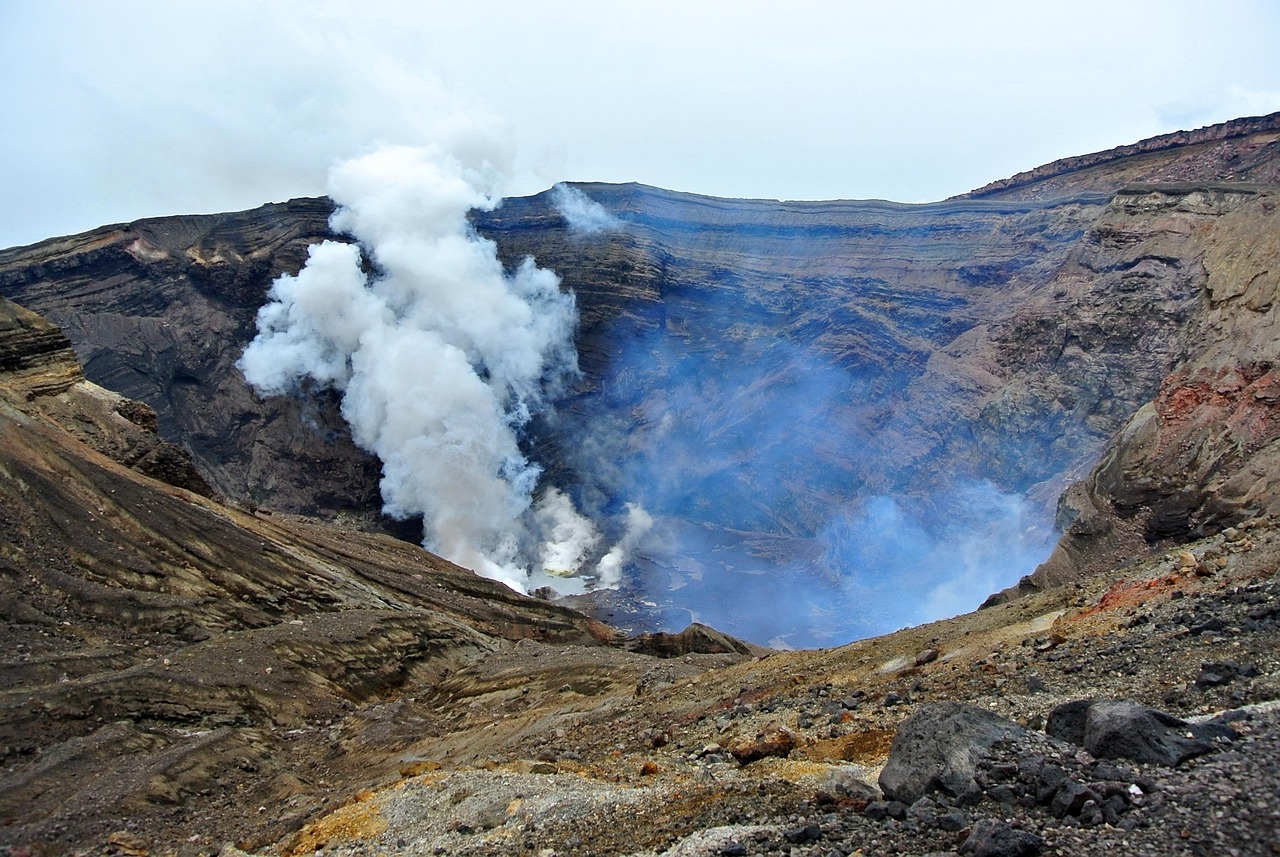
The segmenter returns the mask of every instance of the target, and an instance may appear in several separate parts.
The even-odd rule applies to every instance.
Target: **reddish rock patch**
[[[1171,591],[1182,581],[1182,576],[1175,574],[1171,574],[1160,578],[1138,581],[1121,580],[1116,582],[1099,600],[1096,604],[1068,617],[1065,621],[1077,621],[1098,613],[1115,609],[1134,606]]]

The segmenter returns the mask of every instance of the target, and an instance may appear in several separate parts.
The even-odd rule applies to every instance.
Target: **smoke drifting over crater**
[[[522,590],[549,583],[562,590],[579,591],[590,582],[561,580],[578,572],[600,540],[592,524],[577,513],[566,496],[552,489],[533,503],[541,469],[521,452],[518,435],[530,418],[578,372],[573,342],[576,313],[573,295],[561,290],[556,275],[527,258],[513,271],[504,271],[492,243],[474,234],[467,213],[496,206],[501,171],[482,153],[471,157],[435,148],[389,147],[334,168],[329,193],[339,207],[331,221],[335,229],[353,236],[359,245],[327,241],[312,247],[302,272],[276,280],[258,318],[259,333],[238,363],[250,383],[265,395],[287,394],[305,380],[342,391],[342,411],[358,444],[376,454],[383,463],[382,493],[386,512],[396,517],[424,516],[427,546],[448,558]],[[374,272],[368,275],[363,267],[362,250]]]
[[[1055,536],[1047,486],[1087,451],[1058,443],[1052,426],[1039,438],[975,434],[963,407],[940,414],[921,413],[921,403],[954,400],[929,393],[947,378],[923,375],[931,350],[953,341],[980,312],[965,305],[999,289],[1001,274],[977,286],[946,268],[966,264],[938,253],[926,236],[953,241],[955,223],[926,213],[902,214],[891,206],[849,204],[853,214],[697,198],[687,201],[666,192],[630,186],[561,186],[539,197],[514,201],[475,223],[511,251],[546,253],[592,298],[579,335],[588,373],[558,405],[554,419],[535,425],[534,441],[546,454],[553,480],[601,530],[633,547],[628,562],[611,555],[597,567],[602,580],[618,581],[622,597],[610,600],[611,621],[636,629],[678,630],[694,620],[754,641],[782,646],[833,645],[972,609],[1047,558]],[[634,520],[631,503],[643,511],[641,538],[623,540],[623,520]],[[546,226],[548,207],[564,219],[560,226]],[[1027,469],[1024,449],[1045,449]],[[1022,263],[1011,246],[1010,271]],[[582,222],[610,224],[589,232]]]
[[[623,222],[579,189],[561,183],[554,186],[552,193],[553,205],[565,220],[571,233],[584,234],[593,234],[616,230],[623,227]]]
[[[382,493],[388,514],[424,517],[427,548],[523,591],[549,585],[563,594],[618,588],[622,603],[640,606],[633,627],[675,629],[698,620],[751,640],[782,646],[832,645],[968,609],[1033,568],[1051,548],[1048,511],[982,479],[981,472],[916,474],[921,462],[899,454],[894,441],[914,431],[901,393],[910,376],[894,360],[855,358],[819,344],[814,335],[828,329],[858,337],[857,297],[803,310],[823,324],[777,324],[795,309],[760,310],[734,271],[722,271],[714,281],[664,285],[662,323],[605,330],[610,356],[590,379],[579,374],[574,342],[578,321],[574,299],[555,275],[527,257],[498,261],[497,246],[472,227],[497,206],[497,171],[490,160],[463,157],[438,149],[388,148],[338,167],[331,176],[335,228],[356,237],[358,245],[329,241],[314,247],[299,276],[278,279],[259,315],[259,334],[239,363],[249,381],[265,394],[284,394],[308,382],[338,388],[355,440],[383,461]],[[575,255],[600,242],[637,242],[633,213],[614,213],[579,189],[560,184],[548,196]],[[889,286],[870,281],[859,286],[880,300]],[[553,467],[550,480],[532,457],[543,455]]]
[[[863,425],[854,415],[879,395],[881,376],[834,363],[788,339],[734,335],[741,316],[732,306],[704,304],[695,339],[678,325],[656,331],[625,348],[582,411],[570,453],[587,510],[593,517],[618,513],[619,497],[640,502],[651,517],[648,533],[623,579],[636,600],[655,605],[659,625],[674,630],[696,620],[754,641],[782,647],[833,645],[972,609],[991,593],[1016,581],[1047,556],[1054,538],[1048,512],[987,482],[940,473],[927,490],[886,494],[868,485],[868,473],[900,477],[904,467],[877,434],[895,427]]]

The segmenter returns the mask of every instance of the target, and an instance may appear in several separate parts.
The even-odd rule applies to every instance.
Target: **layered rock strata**
[[[1069,483],[1087,474],[1110,438],[1147,405],[1089,484],[1068,495],[1059,523],[1073,530],[1060,553],[1028,586],[1070,579],[1092,567],[1075,535],[1093,539],[1100,562],[1168,540],[1203,533],[1268,505],[1268,478],[1247,476],[1268,441],[1270,190],[1238,179],[1274,180],[1278,119],[1270,115],[1182,133],[1056,164],[949,202],[916,206],[877,202],[792,203],[720,200],[632,185],[577,186],[615,217],[617,228],[593,235],[573,231],[546,194],[508,202],[473,219],[510,265],[531,253],[578,294],[581,382],[528,439],[551,481],[572,488],[589,509],[607,517],[626,499],[642,499],[681,537],[679,554],[650,564],[652,589],[695,584],[702,563],[780,565],[800,556],[811,574],[843,577],[850,564],[824,542],[836,509],[854,514],[867,495],[898,497],[928,513],[955,483],[989,480],[1000,491],[1028,495],[1046,511]],[[161,435],[187,450],[209,488],[242,504],[356,520],[413,537],[413,529],[377,519],[379,464],[351,444],[334,393],[312,390],[265,401],[255,396],[234,367],[273,276],[299,268],[307,245],[330,235],[326,200],[298,200],[238,214],[154,219],[0,252],[0,292],[47,315],[65,329],[94,381],[153,407]],[[679,479],[666,486],[643,471],[659,453],[688,458]],[[1208,443],[1176,467],[1193,475],[1176,485],[1166,452],[1197,441],[1200,432]],[[1192,181],[1190,185],[1122,190],[1132,180]],[[734,455],[707,456],[707,437],[726,440]],[[1256,342],[1247,358],[1231,356],[1235,342]],[[1156,413],[1165,439],[1147,447]],[[650,495],[625,496],[637,484]]]
[[[1206,535],[1255,516],[1280,514],[1280,415],[1275,368],[1280,360],[1280,327],[1275,311],[1280,294],[1280,200],[1274,187],[1242,185],[1136,187],[1117,194],[1109,221],[1093,240],[1127,245],[1123,276],[1137,276],[1149,284],[1153,273],[1181,269],[1195,290],[1195,311],[1182,337],[1182,353],[1154,396],[1137,410],[1108,445],[1103,458],[1085,480],[1062,495],[1058,522],[1065,535],[1050,559],[1014,591],[1054,585],[1192,537]],[[1118,221],[1141,225],[1141,232],[1115,230]],[[1090,278],[1108,275],[1089,269]]]

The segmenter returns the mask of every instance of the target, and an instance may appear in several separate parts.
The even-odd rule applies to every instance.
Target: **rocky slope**
[[[1260,117],[1243,118],[1190,131],[1179,131],[1096,153],[1066,158],[991,183],[956,198],[1042,198],[1090,189],[1109,190],[1124,184],[1165,183],[1214,178],[1225,181],[1270,184],[1280,183],[1276,157],[1280,142],[1280,113]]]
[[[149,410],[84,380],[68,344],[56,327],[7,301],[0,300],[0,491],[4,541],[0,546],[0,606],[6,645],[0,660],[0,813],[6,826],[3,842],[32,842],[55,854],[109,832],[124,819],[151,830],[182,830],[189,799],[235,816],[243,801],[272,802],[291,796],[302,812],[324,806],[330,787],[301,788],[295,772],[324,759],[329,773],[311,775],[339,789],[350,780],[347,753],[336,748],[319,755],[304,737],[319,724],[345,722],[356,728],[409,680],[428,680],[516,638],[592,647],[615,639],[612,630],[559,606],[528,599],[394,539],[323,527],[304,519],[240,513],[189,489],[206,489],[183,452],[157,437]],[[356,754],[360,769],[376,762],[378,740],[369,739]]]
[[[626,645],[605,627],[549,603],[523,598],[396,540],[279,514],[245,514],[141,473],[114,457],[139,430],[128,402],[81,379],[54,327],[8,303],[0,303],[0,349],[24,356],[0,377],[3,613],[7,646],[0,664],[0,846],[9,854],[371,853],[720,855],[724,854],[947,853],[966,843],[980,854],[993,842],[1038,843],[1029,853],[1267,854],[1279,834],[1273,769],[1280,722],[1262,703],[1280,698],[1280,532],[1270,519],[1251,520],[1173,553],[986,610],[825,651],[767,653],[701,629]],[[1179,763],[1103,759],[1037,735],[1055,705],[1095,696],[1131,698],[1183,716],[1245,707],[1205,754]],[[1013,744],[959,744],[978,789],[932,792],[905,804],[900,786],[877,788],[877,771],[887,758],[907,758],[890,744],[906,718],[950,700],[965,700],[1027,729]]]
[[[337,432],[331,400],[309,395],[261,408],[230,370],[271,272],[297,267],[306,243],[325,232],[326,203],[305,200],[242,214],[141,222],[0,253],[0,287],[67,323],[67,330],[0,298],[0,617],[0,849],[10,854],[414,853],[699,855],[1272,853],[1280,837],[1274,782],[1280,693],[1280,533],[1275,522],[1276,188],[1215,176],[1050,199],[967,201],[920,207],[873,203],[732,203],[632,186],[581,186],[626,226],[589,237],[571,233],[544,196],[516,201],[476,221],[510,259],[535,249],[581,296],[583,379],[564,404],[567,424],[537,427],[557,480],[574,476],[588,407],[644,437],[668,408],[681,416],[756,403],[707,383],[751,356],[772,370],[745,387],[765,402],[808,405],[752,429],[785,427],[790,449],[820,450],[821,475],[799,469],[795,489],[759,503],[760,473],[735,474],[713,503],[666,507],[665,516],[746,541],[757,555],[804,548],[814,509],[839,500],[847,482],[927,498],[956,474],[983,474],[1049,501],[1077,473],[1058,510],[1067,534],[1054,557],[1004,604],[829,650],[768,653],[706,628],[632,639],[560,605],[522,597],[394,538],[363,531],[370,507],[323,493],[373,483],[377,471]],[[1087,697],[1129,698],[1184,718],[1230,709],[1198,756],[1160,761],[1105,758],[1105,743],[1052,725],[1055,707]],[[879,768],[902,769],[915,714],[961,736],[957,759],[922,798]],[[821,405],[771,392],[806,374],[847,368]],[[364,518],[344,524],[236,504],[273,497],[277,506]],[[151,407],[86,381],[100,370],[137,386]],[[1002,717],[930,721],[962,700]],[[841,425],[855,441],[824,446],[819,436]],[[1096,162],[1122,179],[1130,156]],[[637,343],[651,359],[630,361],[619,346]],[[278,455],[281,475],[248,477]],[[698,392],[684,405],[659,390]],[[222,338],[180,325],[208,321]]]
[[[0,293],[56,321],[73,342],[90,380],[154,409],[160,434],[190,451],[207,484],[224,495],[250,504],[260,501],[289,512],[374,517],[379,507],[377,463],[352,445],[333,400],[324,394],[261,401],[251,393],[233,364],[254,332],[253,321],[270,281],[283,272],[296,272],[306,258],[306,246],[329,235],[327,221],[333,207],[325,200],[305,200],[264,207],[247,214],[176,217],[116,226],[0,253]]]

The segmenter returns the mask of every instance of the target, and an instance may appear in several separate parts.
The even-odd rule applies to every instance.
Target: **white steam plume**
[[[535,519],[540,533],[544,534],[545,540],[540,550],[542,568],[546,573],[557,576],[571,575],[578,569],[600,541],[600,537],[593,524],[576,510],[568,497],[555,488],[549,488],[535,506]]]
[[[527,259],[510,275],[502,268],[493,243],[477,236],[466,219],[469,210],[493,208],[501,172],[494,165],[492,147],[473,148],[471,157],[435,148],[388,147],[333,168],[328,191],[338,206],[331,226],[356,237],[377,273],[366,276],[357,246],[329,241],[310,247],[308,262],[298,275],[278,278],[258,316],[258,334],[238,363],[247,380],[264,395],[286,393],[306,377],[344,392],[342,412],[358,445],[376,454],[383,463],[382,493],[386,512],[399,518],[423,514],[428,548],[524,592],[533,581],[521,558],[521,546],[540,539],[527,525],[550,530],[541,552],[557,571],[575,570],[597,539],[591,524],[576,514],[566,496],[548,493],[536,514],[528,514],[540,469],[521,454],[516,433],[543,401],[577,371],[573,340],[576,312],[573,296],[560,290],[558,277]]]
[[[552,201],[556,210],[565,220],[571,232],[583,234],[592,234],[620,229],[623,225],[621,220],[609,212],[599,203],[593,200],[580,190],[559,182],[553,187]]]
[[[620,586],[623,566],[642,539],[653,526],[653,519],[638,503],[626,503],[627,517],[623,536],[598,563],[596,571],[598,581],[597,586],[601,589],[616,589]]]

